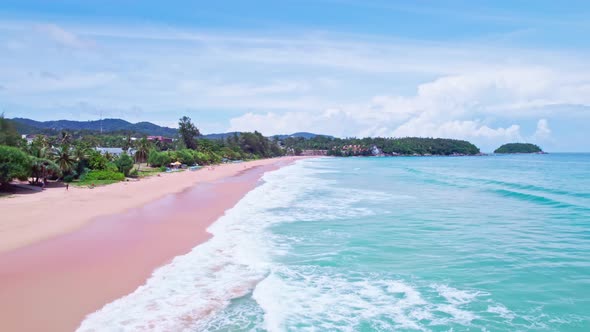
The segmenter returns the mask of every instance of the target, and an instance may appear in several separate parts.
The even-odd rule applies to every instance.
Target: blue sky
[[[569,0],[565,5],[552,1],[228,1],[218,4],[208,1],[2,1],[0,7],[0,109],[9,117],[28,117],[39,120],[67,119],[90,120],[100,116],[123,118],[133,122],[149,121],[174,127],[179,116],[189,115],[205,133],[233,130],[258,130],[266,134],[310,131],[340,136],[432,136],[468,139],[487,151],[506,141],[536,142],[549,151],[588,151],[590,110],[590,2]]]

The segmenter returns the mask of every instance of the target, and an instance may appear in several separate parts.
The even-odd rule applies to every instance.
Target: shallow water
[[[96,330],[277,331],[383,331],[398,330],[453,331],[474,330],[505,331],[590,331],[590,154],[552,154],[475,157],[383,158],[329,158],[304,160],[264,176],[264,183],[251,192],[209,229],[215,235],[211,240],[156,271],[146,284],[130,295],[108,305],[84,321],[81,330]]]

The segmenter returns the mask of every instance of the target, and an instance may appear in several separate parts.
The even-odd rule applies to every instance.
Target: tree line
[[[266,158],[284,155],[276,140],[270,140],[258,132],[250,133],[240,133],[221,140],[202,139],[200,132],[188,117],[184,117],[179,120],[178,136],[171,142],[150,141],[145,136],[135,140],[129,135],[113,134],[107,133],[103,135],[84,135],[84,131],[73,134],[65,130],[54,136],[38,135],[29,143],[18,135],[13,122],[0,115],[0,185],[5,186],[14,179],[28,180],[32,184],[41,185],[49,179],[97,184],[109,183],[122,180],[126,177],[135,177],[140,175],[142,163],[163,169],[171,163],[176,161],[189,166],[197,164],[204,165],[219,163],[225,160],[236,160]],[[106,147],[120,147],[125,152],[117,156],[108,152],[102,153],[96,150],[97,146]]]
[[[325,136],[316,136],[310,139],[306,139],[299,137],[286,137],[282,143],[286,149],[300,153],[303,150],[327,150],[327,155],[338,156],[366,156],[373,155],[377,153],[385,155],[474,155],[480,153],[479,148],[469,142],[463,140],[436,138],[423,138],[417,137],[395,138],[372,137],[362,138],[337,138]]]

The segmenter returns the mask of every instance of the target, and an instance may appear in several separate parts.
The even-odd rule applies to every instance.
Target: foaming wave
[[[406,281],[381,275],[366,273],[349,274],[343,275],[326,268],[304,266],[294,267],[275,267],[270,275],[256,286],[252,296],[264,311],[263,329],[270,331],[285,331],[289,330],[310,331],[324,330],[355,331],[365,329],[380,331],[389,331],[397,329],[429,330],[435,326],[446,325],[470,326],[472,321],[478,317],[476,313],[463,308],[487,294],[458,290],[445,285],[420,286]],[[444,297],[446,302],[436,298]]]
[[[171,263],[156,270],[145,284],[132,293],[113,302],[86,317],[78,331],[179,331],[199,329],[213,321],[219,322],[218,314],[226,309],[232,300],[248,295],[261,280],[265,279],[271,269],[271,257],[289,249],[275,246],[273,235],[264,230],[277,223],[324,218],[338,218],[373,214],[370,210],[361,207],[351,208],[351,204],[369,196],[379,200],[379,192],[356,192],[332,190],[329,180],[322,180],[317,175],[331,172],[327,167],[309,167],[310,161],[300,161],[295,164],[264,175],[264,183],[253,190],[208,229],[214,236],[207,242],[196,247],[189,253],[175,258]],[[330,189],[330,194],[319,203],[304,199],[304,196]]]

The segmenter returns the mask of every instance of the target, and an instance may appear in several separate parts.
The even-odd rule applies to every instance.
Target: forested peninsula
[[[476,146],[469,142],[463,140],[436,138],[422,138],[418,137],[396,138],[369,137],[365,138],[337,138],[326,136],[314,136],[316,137],[306,139],[299,137],[290,137],[284,138],[281,142],[284,147],[289,151],[295,151],[295,153],[311,151],[322,151],[325,155],[342,157],[351,156],[418,156],[441,155],[446,156],[475,155],[480,154],[480,150]]]

